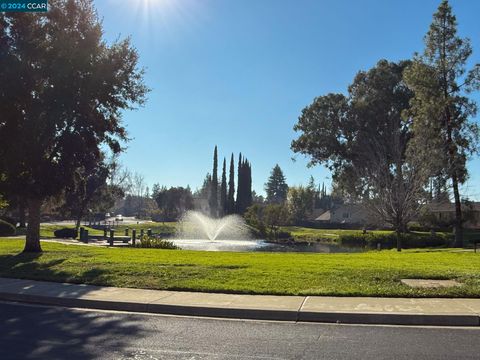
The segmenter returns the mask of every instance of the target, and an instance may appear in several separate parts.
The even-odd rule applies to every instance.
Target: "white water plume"
[[[181,239],[203,239],[212,241],[217,240],[247,240],[252,238],[248,227],[241,216],[237,215],[229,215],[218,219],[210,217],[196,211],[188,211],[181,220],[178,225],[176,238]]]

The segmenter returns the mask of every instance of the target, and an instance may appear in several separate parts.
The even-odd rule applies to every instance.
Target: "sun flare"
[[[135,13],[140,15],[144,20],[158,18],[162,18],[175,12],[179,4],[176,0],[129,0]]]
[[[181,31],[187,31],[201,22],[204,17],[200,9],[203,8],[198,0],[125,0],[121,1],[117,0],[108,0],[111,5],[119,8],[122,14],[118,21],[134,22],[136,27],[141,31],[148,33],[147,37],[150,38],[158,36],[175,36]]]
[[[159,5],[166,2],[165,0],[133,0],[142,3],[147,6]]]

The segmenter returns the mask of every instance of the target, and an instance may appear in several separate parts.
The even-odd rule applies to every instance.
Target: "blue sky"
[[[393,61],[410,58],[414,52],[423,50],[423,39],[440,0],[362,0],[298,0],[99,0],[94,2],[104,22],[105,37],[109,40],[130,36],[140,55],[141,63],[146,69],[146,82],[152,89],[146,107],[125,114],[124,119],[132,140],[121,160],[127,167],[144,175],[149,186],[155,182],[168,186],[189,184],[193,188],[200,186],[206,173],[211,170],[213,146],[217,143],[221,157],[242,151],[253,164],[253,187],[260,193],[272,167],[277,163],[282,167],[290,185],[306,183],[312,174],[318,182],[330,183],[330,173],[322,167],[306,168],[307,159],[290,151],[290,142],[296,137],[293,127],[302,109],[316,97],[331,92],[345,92],[357,71],[367,69],[383,58]],[[480,1],[450,1],[459,22],[459,33],[472,39],[474,51],[472,60],[480,63]],[[470,162],[471,178],[463,189],[465,194],[480,200],[480,160]]]

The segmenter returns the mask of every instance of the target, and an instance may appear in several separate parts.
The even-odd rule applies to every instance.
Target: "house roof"
[[[429,204],[428,203],[427,208],[432,212],[454,212],[455,210],[455,204],[450,202],[433,202]],[[462,204],[462,208],[465,209],[476,211],[480,211],[480,202],[472,202],[467,206],[466,204]]]
[[[325,212],[325,209],[320,208],[316,208],[309,214],[308,219],[310,220],[314,220],[319,216]]]
[[[321,215],[316,218],[315,217],[315,221],[330,221],[331,219],[331,215],[330,210],[326,210],[328,211],[324,211]]]

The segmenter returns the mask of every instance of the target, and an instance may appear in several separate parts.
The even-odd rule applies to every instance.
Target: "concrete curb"
[[[375,324],[441,326],[480,326],[480,299],[421,299],[355,298],[272,296],[197,293],[114,288],[85,285],[65,284],[0,278],[0,300],[69,307],[163,314],[245,319],[358,324]],[[378,303],[393,304],[386,307],[379,307]],[[345,303],[353,303],[354,307],[347,309]]]
[[[310,322],[317,322],[357,324],[373,324],[396,325],[440,326],[480,326],[480,321],[479,316],[473,315],[457,315],[449,314],[435,315],[415,314],[381,313],[319,313],[299,312],[299,321]]]
[[[174,315],[228,318],[262,320],[293,321],[298,321],[298,311],[286,311],[263,309],[233,308],[221,307],[197,306],[192,306],[168,304],[158,304],[118,301],[64,298],[23,294],[0,293],[0,300],[26,303],[33,304],[48,305],[78,308],[121,311]]]

